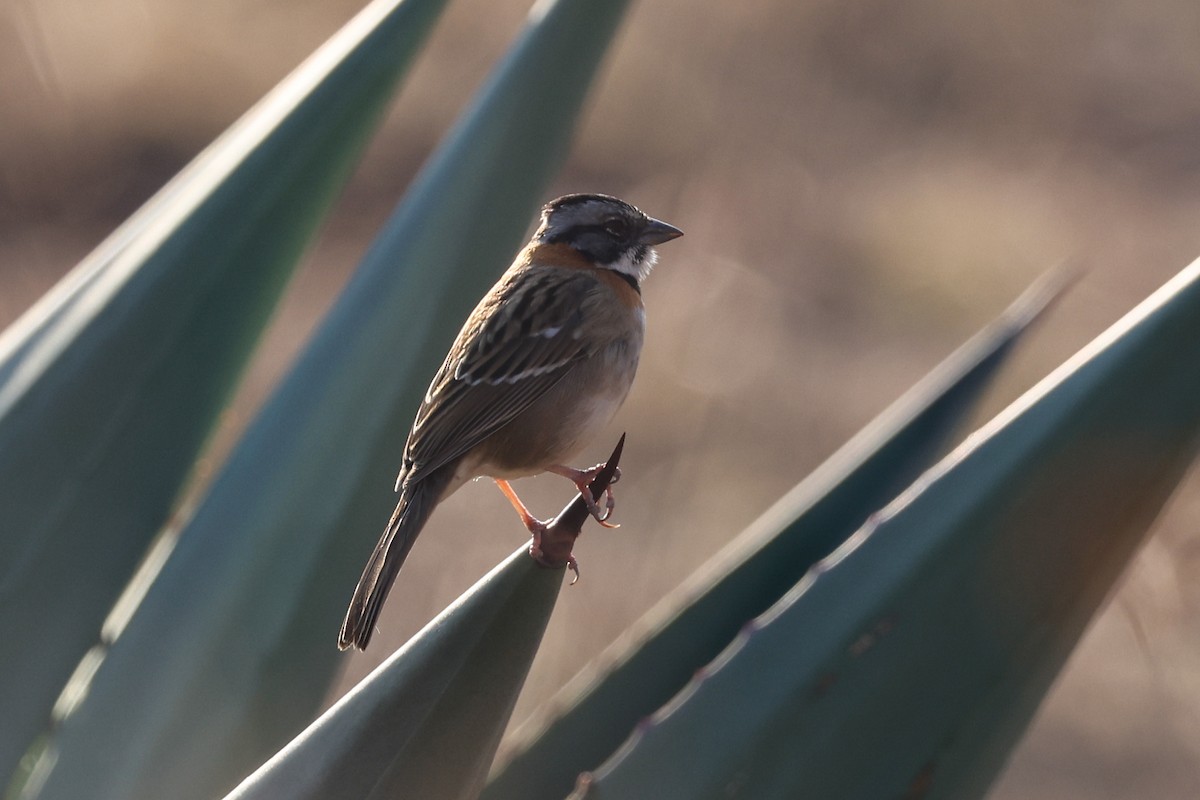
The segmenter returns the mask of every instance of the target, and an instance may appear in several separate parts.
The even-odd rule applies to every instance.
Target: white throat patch
[[[616,261],[602,266],[615,271],[633,277],[639,285],[648,277],[658,259],[658,255],[654,248],[647,246],[640,260],[637,259],[638,248],[633,248],[625,252]]]

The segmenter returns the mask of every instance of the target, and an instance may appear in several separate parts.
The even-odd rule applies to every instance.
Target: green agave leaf
[[[400,447],[424,387],[462,319],[514,253],[562,156],[594,71],[627,4],[610,0],[563,0],[536,5],[527,29],[416,181],[289,376],[255,419],[180,537],[180,543],[95,676],[85,701],[61,725],[56,744],[43,763],[54,765],[36,798],[203,798],[226,792],[311,720],[338,664],[336,634],[347,597],[394,498],[383,475],[395,474]]]
[[[1194,456],[1200,437],[1200,262],[1195,263],[960,447],[814,570],[638,732],[584,786],[578,796],[611,798],[968,798],[982,797],[1095,611],[1102,602]]]
[[[7,784],[20,757],[49,722],[52,704],[84,655],[99,640],[102,623],[164,520],[299,255],[350,170],[395,85],[436,16],[443,0],[411,0],[372,5],[208,148],[0,338],[0,629],[0,788]]]
[[[797,582],[814,563],[834,550],[873,512],[891,500],[929,466],[974,405],[1022,333],[1060,291],[1064,274],[1052,273],[1011,306],[1002,317],[954,353],[919,384],[903,396],[653,611],[598,666],[580,676],[549,704],[551,713],[518,729],[509,759],[492,777],[483,795],[487,800],[561,798],[570,792],[579,773],[598,767],[638,725],[682,689],[695,674],[722,651],[747,622],[769,608]]]
[[[285,748],[232,792],[226,800],[325,800],[332,797],[375,799],[407,797],[435,800],[476,797],[548,621],[562,581],[562,570],[539,569],[524,545],[442,613]]]
[[[415,797],[424,800],[446,800],[477,797],[553,610],[564,571],[538,568],[524,545],[462,596],[363,682],[228,796],[240,800],[280,798],[323,800],[333,796],[363,798]],[[579,494],[551,523],[543,543],[550,558],[566,555],[590,513]],[[592,495],[598,497],[614,476],[624,443],[623,435],[603,469],[590,486]]]

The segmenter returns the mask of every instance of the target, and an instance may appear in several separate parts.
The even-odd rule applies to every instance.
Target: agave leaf
[[[295,366],[249,428],[180,537],[179,545],[95,676],[85,701],[59,727],[56,762],[38,798],[199,798],[224,793],[310,722],[337,667],[336,630],[365,555],[395,499],[386,476],[395,473],[400,446],[421,394],[461,319],[511,258],[566,147],[592,76],[626,4],[609,0],[561,0],[536,6],[526,30],[418,178]]]
[[[427,800],[476,797],[542,635],[562,582],[562,570],[540,569],[523,546],[477,583],[278,754],[232,792],[226,800],[321,800],[332,797],[374,798],[417,797]]]
[[[3,787],[33,738],[49,724],[51,705],[86,652],[100,639],[101,624],[163,522],[298,257],[354,163],[394,87],[442,6],[442,0],[412,0],[372,5],[233,126],[0,337],[0,568],[0,776]]]
[[[412,797],[424,800],[464,800],[477,797],[553,610],[564,571],[538,568],[524,546],[477,583],[344,698],[231,793],[226,800],[270,800],[277,798],[323,800],[330,797],[379,798]],[[552,559],[552,546],[560,543],[564,562],[589,513],[582,496],[577,496],[552,523],[543,538],[543,552]],[[624,435],[590,487],[592,497],[599,497],[615,475],[624,441]]]
[[[1051,273],[1017,301],[998,320],[959,349],[868,426],[655,609],[601,661],[603,665],[582,674],[549,704],[554,716],[536,718],[517,731],[511,757],[493,775],[483,795],[486,800],[560,798],[570,792],[578,774],[599,766],[643,719],[661,707],[732,640],[745,623],[769,608],[803,576],[809,567],[841,544],[869,515],[892,499],[929,465],[970,411],[1020,336],[1062,288],[1065,273]]]
[[[585,782],[584,797],[982,798],[1082,633],[1196,453],[1200,429],[1200,262],[1195,263],[967,441],[814,570]]]

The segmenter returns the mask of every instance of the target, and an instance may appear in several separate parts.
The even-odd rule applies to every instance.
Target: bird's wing
[[[577,361],[589,355],[584,306],[589,294],[599,288],[596,278],[586,271],[532,266],[506,276],[481,302],[467,321],[426,393],[408,440],[400,480],[412,480],[464,454],[511,420],[562,379]]]

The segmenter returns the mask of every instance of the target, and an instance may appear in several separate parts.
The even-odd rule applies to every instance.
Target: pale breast
[[[568,464],[613,418],[628,394],[636,372],[642,341],[642,328],[638,326],[632,335],[615,341],[575,366],[561,381],[482,445],[479,454],[481,474],[507,479],[538,474],[553,464]]]

